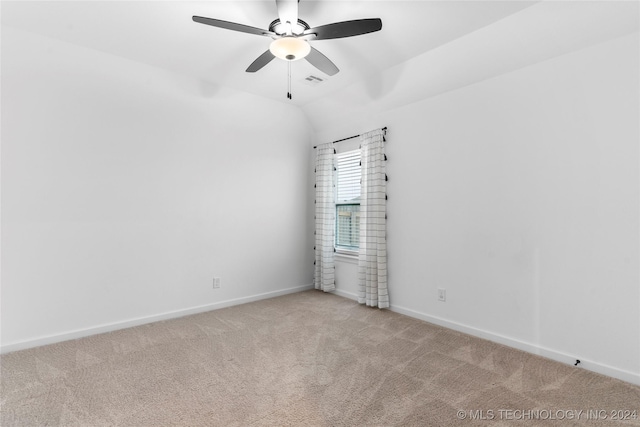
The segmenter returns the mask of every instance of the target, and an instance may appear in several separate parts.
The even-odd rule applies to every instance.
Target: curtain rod
[[[349,137],[338,140],[332,142],[333,144],[347,140],[360,137],[362,135],[356,135]],[[381,130],[386,132],[387,128],[386,126],[381,129]],[[315,149],[318,147],[316,146],[312,147]]]

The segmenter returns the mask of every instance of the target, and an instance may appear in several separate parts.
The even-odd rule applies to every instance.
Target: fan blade
[[[245,71],[252,73],[258,71],[274,59],[275,57],[270,50],[267,50],[254,61]]]
[[[316,49],[311,46],[311,51],[305,58],[309,63],[317,68],[321,71],[330,76],[336,75],[339,71],[336,65],[323,54]]]
[[[279,18],[281,23],[284,24],[288,22],[294,27],[298,22],[298,0],[276,0],[276,4]]]
[[[382,21],[378,18],[373,18],[369,19],[364,19],[339,22],[313,28],[307,30],[302,33],[304,35],[315,34],[315,40],[320,40],[342,38],[360,35],[378,31],[382,29]]]
[[[221,28],[245,33],[254,34],[258,35],[271,37],[272,36],[276,36],[276,34],[270,31],[257,28],[241,24],[220,20],[216,19],[197,16],[193,16],[192,18],[195,22],[203,24]]]

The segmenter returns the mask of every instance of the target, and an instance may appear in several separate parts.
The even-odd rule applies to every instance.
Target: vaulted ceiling
[[[192,22],[192,15],[205,16],[266,29],[277,16],[275,1],[99,1],[80,1],[2,1],[2,24],[183,74],[209,84],[226,86],[276,100],[302,106],[315,102],[341,90],[380,75],[410,60],[437,51],[438,62],[449,61],[445,52],[460,56],[465,50],[456,49],[456,41],[477,39],[480,44],[463,54],[473,57],[466,67],[459,57],[450,59],[461,67],[450,72],[454,74],[475,74],[479,61],[486,61],[484,74],[505,72],[499,67],[510,61],[521,66],[638,29],[637,2],[620,2],[452,1],[300,0],[299,16],[313,27],[343,20],[380,17],[384,23],[381,32],[343,39],[312,41],[312,45],[329,57],[341,70],[334,77],[327,76],[303,60],[292,63],[293,100],[287,100],[287,67],[285,61],[275,60],[255,74],[244,72],[248,65],[269,47],[269,38],[220,29]],[[322,78],[322,83],[310,86],[304,79],[310,75]],[[619,3],[620,7],[608,7],[605,14],[597,4]],[[487,36],[486,28],[498,28]],[[432,67],[441,69],[443,64],[433,63]]]

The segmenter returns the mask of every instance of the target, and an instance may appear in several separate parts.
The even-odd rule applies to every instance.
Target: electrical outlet
[[[213,288],[216,289],[220,288],[220,279],[221,278],[215,277],[213,279]]]
[[[438,288],[438,301],[445,302],[446,302],[446,290],[441,288]]]

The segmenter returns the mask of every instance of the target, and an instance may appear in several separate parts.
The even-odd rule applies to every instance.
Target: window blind
[[[360,149],[337,154],[337,192],[336,203],[346,203],[355,202],[359,203],[360,199],[361,171],[360,162]]]
[[[336,212],[336,239],[335,243],[337,248],[349,249],[353,250],[359,248],[360,204],[361,182],[360,150],[353,150],[337,154]]]

